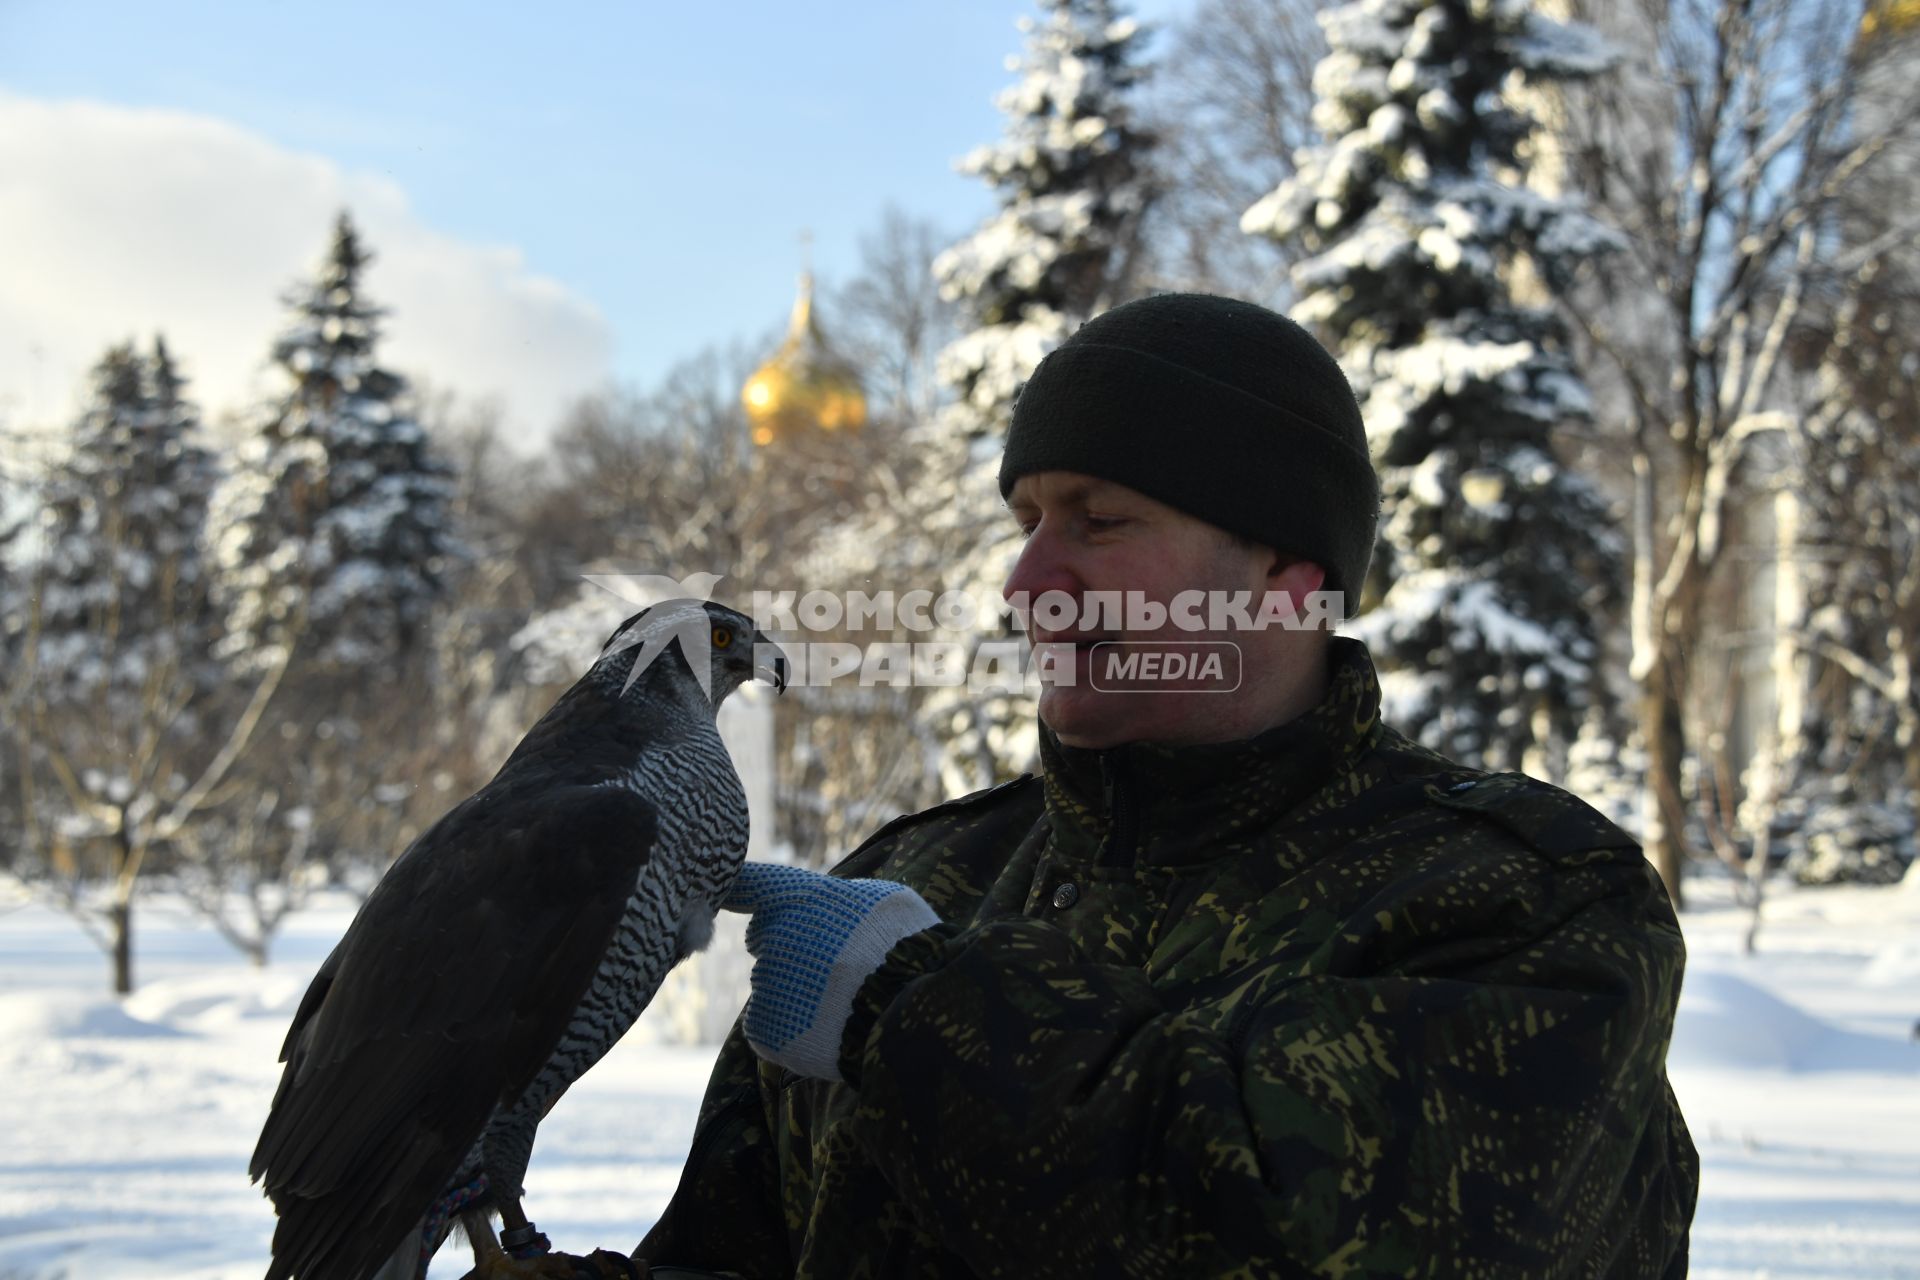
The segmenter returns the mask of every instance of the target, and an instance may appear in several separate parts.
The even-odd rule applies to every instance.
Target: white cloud
[[[0,93],[0,421],[28,427],[62,422],[73,411],[86,371],[114,341],[165,334],[209,420],[246,405],[273,385],[267,374],[267,350],[283,319],[281,293],[312,270],[328,245],[336,212],[349,208],[375,258],[364,279],[371,299],[388,309],[381,363],[467,397],[496,396],[506,410],[506,425],[523,440],[546,435],[569,400],[602,385],[610,375],[611,341],[607,323],[592,303],[529,269],[516,248],[466,242],[424,226],[397,185],[376,175],[345,172],[325,158],[289,150],[214,117],[80,101],[43,101]]]

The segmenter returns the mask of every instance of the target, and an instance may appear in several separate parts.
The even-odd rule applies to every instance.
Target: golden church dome
[[[764,445],[810,431],[855,432],[866,422],[867,406],[859,375],[854,367],[833,353],[820,333],[812,308],[812,274],[803,272],[787,336],[774,356],[747,380],[741,394],[756,445]]]

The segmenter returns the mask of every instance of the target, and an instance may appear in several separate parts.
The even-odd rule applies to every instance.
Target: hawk
[[[267,1280],[415,1280],[457,1220],[473,1242],[478,1277],[544,1276],[544,1243],[520,1207],[535,1129],[546,1112],[631,1026],[673,964],[711,939],[714,916],[746,856],[748,816],[744,790],[715,726],[719,704],[745,680],[763,675],[784,691],[786,661],[744,615],[715,603],[677,601],[635,614],[613,634],[590,670],[534,725],[489,784],[445,814],[394,862],[306,990],[280,1054],[286,1066],[249,1168],[279,1212]],[[489,1215],[498,1213],[505,1229],[496,1239]]]

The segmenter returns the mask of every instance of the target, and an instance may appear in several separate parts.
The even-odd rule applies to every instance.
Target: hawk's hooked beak
[[[787,686],[790,667],[783,651],[761,633],[756,632],[753,638],[754,652],[754,662],[753,675],[757,678],[764,678],[775,685],[777,693],[783,693]]]

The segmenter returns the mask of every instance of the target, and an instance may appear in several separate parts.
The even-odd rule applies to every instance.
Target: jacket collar
[[[1039,732],[1047,814],[1055,847],[1064,855],[1105,866],[1170,865],[1208,860],[1254,842],[1378,739],[1380,731],[1378,682],[1366,646],[1355,639],[1334,636],[1328,648],[1328,694],[1299,717],[1247,740],[1182,747],[1140,741],[1100,751],[1066,746],[1042,723]]]

